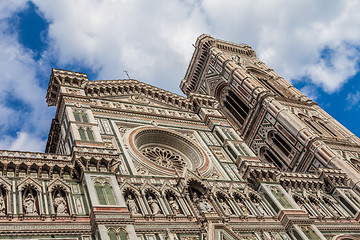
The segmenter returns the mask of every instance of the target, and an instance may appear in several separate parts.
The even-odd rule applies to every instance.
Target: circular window
[[[154,127],[152,128],[141,128],[134,131],[130,134],[130,145],[135,153],[142,161],[144,163],[151,167],[155,167],[162,170],[173,172],[176,170],[182,172],[185,167],[191,170],[197,169],[200,171],[204,171],[208,166],[208,160],[203,151],[194,143],[186,137],[182,136],[175,132]]]

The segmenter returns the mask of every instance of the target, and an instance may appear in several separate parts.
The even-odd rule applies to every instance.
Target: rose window
[[[154,172],[158,172],[164,174],[166,172],[172,175],[175,170],[181,172],[186,168],[190,170],[198,170],[202,172],[209,170],[209,163],[208,159],[202,150],[190,139],[183,135],[173,131],[155,127],[145,127],[134,130],[129,137],[129,141],[131,148],[140,161],[137,161],[138,164]]]
[[[167,168],[171,168],[182,169],[185,165],[185,161],[181,156],[177,154],[172,151],[158,147],[147,147],[142,149],[141,153],[146,157],[156,163],[162,166]]]

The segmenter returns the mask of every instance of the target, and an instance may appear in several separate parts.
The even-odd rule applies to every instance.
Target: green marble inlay
[[[113,193],[112,188],[107,184],[105,184],[105,191],[107,196],[108,202],[111,205],[116,205],[116,203]]]

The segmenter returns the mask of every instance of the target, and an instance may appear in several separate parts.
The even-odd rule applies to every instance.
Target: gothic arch
[[[179,191],[175,188],[171,186],[167,185],[167,186],[162,189],[164,190],[161,190],[161,194],[164,194],[162,195],[167,196],[167,194],[171,193],[172,194],[176,197],[178,198],[182,196],[181,195]]]
[[[18,190],[19,208],[19,213],[22,214],[41,215],[44,214],[42,194],[42,189],[41,184],[36,181],[30,177],[28,177],[19,183],[19,184],[17,188]],[[31,206],[28,208],[26,207],[30,205],[26,205],[27,202],[32,202]]]
[[[225,200],[229,200],[230,199],[230,195],[225,191],[216,187],[216,189],[215,187],[212,191],[215,197],[216,195],[216,197],[223,196],[221,197],[225,198]]]
[[[232,193],[232,197],[235,199],[241,199],[239,200],[244,201],[249,197],[244,194],[238,191],[236,191]]]
[[[59,177],[50,182],[48,186],[48,190],[49,192],[53,192],[55,188],[60,188],[64,190],[67,194],[70,194],[71,193],[71,189],[69,185],[60,178]]]
[[[312,118],[315,123],[323,130],[323,132],[332,137],[338,137],[339,135],[338,131],[331,126],[331,122],[330,124],[322,119],[316,116],[313,116]]]
[[[120,186],[120,190],[123,194],[125,197],[125,194],[129,192],[133,192],[133,194],[137,194],[135,195],[140,196],[141,194],[141,193],[136,187],[131,184],[127,182],[125,182]]]
[[[268,143],[274,148],[278,150],[277,152],[279,152],[282,154],[284,158],[288,158],[291,153],[292,149],[291,145],[289,144],[287,140],[276,131],[274,130],[270,131],[269,131],[266,138]]]
[[[208,191],[207,187],[201,182],[203,181],[198,181],[193,179],[189,179],[187,182],[187,186],[186,190],[189,197],[192,198],[195,191],[198,195],[205,195]]]
[[[156,197],[160,197],[161,195],[158,189],[153,186],[153,185],[146,183],[144,183],[140,188],[140,190],[141,194],[145,196],[149,191],[153,193]]]
[[[280,169],[282,169],[284,168],[284,164],[282,160],[267,146],[262,146],[259,150],[259,155],[260,159],[266,162],[268,162],[272,163]]]
[[[121,227],[117,228],[115,227],[111,227],[107,229],[107,233],[109,237],[110,240],[128,240],[129,238],[129,234],[126,230],[125,227]]]
[[[33,187],[34,189],[40,193],[42,193],[42,187],[40,183],[30,177],[28,177],[18,183],[18,187],[17,187],[19,192],[24,190],[25,187],[29,185]]]
[[[247,101],[245,100],[237,94],[236,94],[232,88],[227,86],[222,89],[220,95],[219,101],[222,108],[226,113],[226,114],[230,116],[234,122],[241,126],[243,126],[244,125],[251,110],[247,104]]]
[[[94,185],[95,190],[100,204],[103,205],[117,205],[117,202],[115,194],[113,189],[114,187],[110,180],[108,178],[104,177],[97,177],[92,180]]]
[[[0,187],[2,187],[7,191],[11,192],[11,188],[12,186],[10,182],[9,182],[4,178],[0,176]]]
[[[250,199],[254,199],[259,202],[259,203],[263,201],[262,197],[257,193],[256,193],[252,191],[248,193],[248,198]]]

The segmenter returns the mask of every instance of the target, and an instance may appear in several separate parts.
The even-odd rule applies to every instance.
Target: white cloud
[[[315,83],[322,86],[327,92],[332,92],[338,89],[341,84],[351,77],[355,75],[358,71],[357,64],[359,57],[358,58],[359,51],[352,47],[348,47],[343,44],[334,48],[328,58],[322,59],[317,63],[307,68],[308,75],[312,80]]]
[[[0,1],[0,20],[6,19],[6,18],[10,17],[13,13],[25,8],[27,0],[19,0],[15,1],[11,0],[4,0]]]
[[[216,37],[239,43],[244,42],[253,46],[261,59],[289,81],[307,76],[311,77],[314,83],[322,87],[328,92],[332,92],[341,87],[343,83],[357,71],[355,67],[358,59],[354,57],[359,52],[354,48],[344,48],[344,44],[357,45],[360,39],[360,33],[357,29],[360,23],[360,2],[354,0],[344,1],[312,1],[308,0],[298,1],[275,0],[270,2],[266,0],[252,1],[234,1],[230,0],[220,1],[209,0],[197,1],[182,1],[178,0],[166,1],[87,1],[83,0],[74,2],[70,0],[54,1],[34,0],[51,24],[49,30],[52,48],[47,52],[57,55],[61,64],[73,63],[82,64],[99,72],[99,79],[125,78],[123,70],[128,69],[131,77],[174,91],[178,92],[178,85],[186,70],[187,65],[193,51],[192,44],[201,33],[208,33]],[[320,54],[326,47],[336,52],[330,60],[335,67],[330,68],[323,64]]]
[[[3,149],[12,150],[30,151],[35,152],[42,152],[44,151],[44,147],[46,143],[46,140],[40,137],[28,132],[18,132],[15,137],[7,136],[3,137],[0,141],[0,146],[5,146],[7,147]]]
[[[300,89],[299,90],[310,99],[314,101],[316,101],[318,97],[318,93],[316,88],[315,87],[310,85],[307,85],[305,86]]]
[[[253,46],[260,58],[288,81],[299,79],[305,76],[310,76],[314,83],[322,87],[328,92],[332,92],[339,88],[348,78],[352,77],[357,70],[355,66],[358,59],[354,57],[360,52],[354,48],[343,47],[347,44],[359,46],[360,34],[358,27],[360,23],[360,17],[358,13],[360,9],[360,1],[288,1],[284,0],[270,1],[263,0],[257,1],[226,1],[218,2],[210,0],[204,0],[204,7],[222,38],[233,41],[243,41]],[[330,68],[324,65],[320,58],[322,52],[326,47],[336,52],[330,60],[334,68]]]
[[[195,42],[196,37],[208,29],[196,2],[184,1],[78,1],[74,4],[72,0],[52,2],[41,0],[35,0],[37,5],[51,23],[49,31],[52,47],[48,53],[58,55],[59,63],[64,65],[69,63],[82,64],[99,71],[99,78],[106,79],[112,79],[127,78],[123,71],[128,70],[131,77],[143,81],[163,87],[169,90],[179,92],[178,86],[184,74],[193,49],[191,43]]]
[[[0,83],[0,87],[1,91],[0,96],[0,135],[1,133],[0,149],[32,150],[37,151],[45,149],[44,140],[40,141],[38,140],[45,137],[51,120],[52,111],[46,107],[45,99],[46,91],[39,86],[40,82],[36,76],[38,71],[42,66],[33,59],[33,54],[30,50],[25,48],[18,42],[16,32],[9,27],[8,18],[17,11],[23,10],[26,6],[26,1],[16,1],[17,4],[11,5],[13,1],[6,4],[0,3],[0,70],[1,74]],[[20,131],[21,133],[14,137],[14,131]]]
[[[350,110],[351,109],[355,106],[359,106],[360,100],[360,91],[356,91],[356,93],[354,94],[350,93],[348,94],[346,99],[349,104],[347,108],[346,109],[346,110]]]

